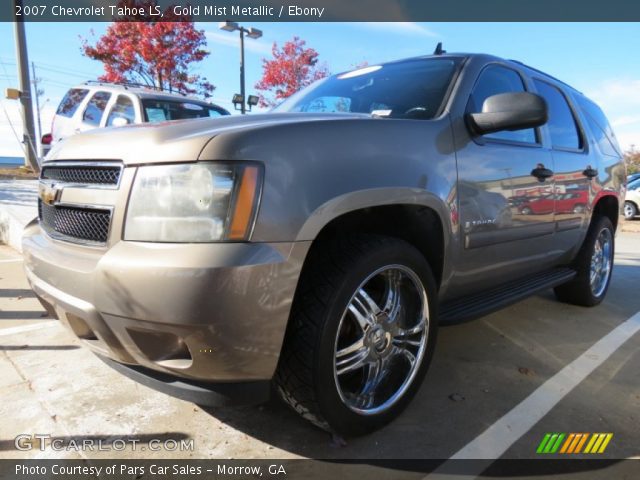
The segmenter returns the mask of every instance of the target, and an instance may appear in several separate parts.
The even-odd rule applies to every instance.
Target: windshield
[[[633,182],[628,183],[628,190],[636,190],[640,188],[640,178],[637,179],[632,181]]]
[[[158,100],[157,99],[144,99],[142,103],[146,122],[154,123],[169,120],[177,120],[201,118],[214,117],[230,114],[224,110],[205,103],[201,103],[190,101]]]
[[[363,113],[381,117],[430,119],[438,114],[457,67],[463,59],[455,57],[419,59],[367,67],[330,77],[314,84],[286,100],[273,111],[279,112],[340,113]]]

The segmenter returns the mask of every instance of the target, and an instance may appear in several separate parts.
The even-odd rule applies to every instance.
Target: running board
[[[562,284],[571,280],[576,274],[575,270],[568,268],[557,268],[552,270],[536,274],[521,280],[504,284],[476,294],[441,304],[439,318],[439,324],[454,324],[473,319],[500,309],[524,299],[539,292]]]

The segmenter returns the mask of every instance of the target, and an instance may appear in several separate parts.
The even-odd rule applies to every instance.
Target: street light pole
[[[251,95],[248,100],[246,96],[245,75],[245,62],[244,41],[245,33],[249,38],[256,39],[260,38],[263,34],[261,30],[252,27],[250,28],[246,28],[235,22],[230,22],[228,21],[219,23],[219,29],[230,32],[239,31],[240,41],[240,94],[234,95],[233,100],[234,106],[240,103],[240,110],[242,114],[247,114],[247,102],[251,108],[257,104],[257,97]]]
[[[35,171],[39,171],[36,148],[36,141],[34,131],[34,120],[29,69],[28,55],[26,45],[26,38],[23,20],[18,21],[16,14],[19,8],[14,8],[14,27],[16,47],[16,53],[20,93],[20,101],[22,105],[23,123],[23,143],[26,147],[25,152],[25,163]],[[22,7],[22,0],[14,0],[14,7]]]
[[[242,97],[241,110],[241,114],[246,114],[246,104],[245,87],[245,83],[244,50],[244,37],[245,29],[242,27],[239,28],[240,42],[240,93]]]

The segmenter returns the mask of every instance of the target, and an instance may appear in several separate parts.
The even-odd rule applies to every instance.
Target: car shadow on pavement
[[[23,298],[35,298],[35,293],[30,289],[0,289],[0,298],[15,298],[19,300]]]
[[[32,350],[53,351],[57,351],[74,350],[82,348],[75,345],[0,345],[0,351],[27,351]]]
[[[327,458],[334,457],[340,448],[339,443],[334,440],[330,434],[312,426],[277,398],[277,393],[273,392],[271,398],[268,402],[257,406],[225,407],[220,408],[199,406],[204,412],[233,428],[274,447],[300,456],[314,458]]]
[[[0,320],[24,320],[41,319],[45,319],[50,318],[49,314],[44,311],[0,311]]]

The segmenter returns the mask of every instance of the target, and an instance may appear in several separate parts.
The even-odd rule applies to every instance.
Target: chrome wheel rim
[[[351,298],[340,320],[334,346],[334,377],[338,393],[344,404],[354,412],[365,415],[379,414],[389,409],[406,393],[418,371],[426,348],[429,326],[429,314],[427,293],[420,279],[411,269],[401,265],[388,265],[372,273],[358,288]]]
[[[613,238],[610,230],[605,228],[598,234],[591,260],[590,273],[590,283],[592,292],[595,297],[600,297],[605,290],[610,276],[613,258]]]
[[[624,206],[624,215],[626,219],[629,219],[633,217],[634,215],[634,210],[631,204],[626,203]]]

